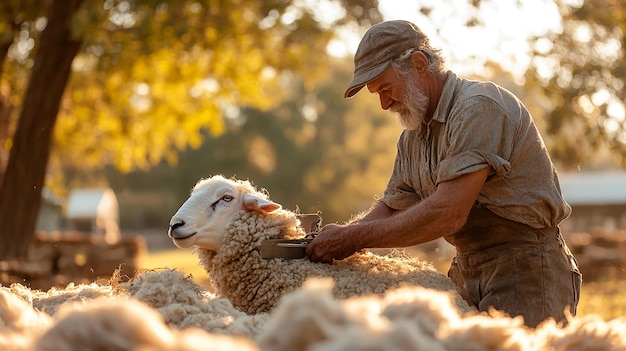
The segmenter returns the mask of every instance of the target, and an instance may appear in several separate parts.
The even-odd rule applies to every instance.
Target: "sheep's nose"
[[[175,232],[176,228],[178,228],[185,225],[185,223],[184,221],[180,221],[172,224],[169,226],[168,235],[171,238],[173,238],[173,232]]]

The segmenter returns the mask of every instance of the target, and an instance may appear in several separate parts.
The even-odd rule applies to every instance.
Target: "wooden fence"
[[[29,250],[27,259],[18,261],[0,261],[0,284],[6,286],[16,282],[28,286],[33,289],[47,290],[51,287],[64,287],[71,282],[77,283],[88,283],[104,279],[109,279],[119,267],[121,276],[132,277],[136,270],[140,268],[140,260],[147,250],[145,240],[140,236],[122,238],[118,243],[108,244],[89,233],[75,232],[63,232],[50,234],[38,233]]]
[[[596,280],[608,278],[622,278],[626,277],[626,230],[609,230],[601,228],[594,228],[588,233],[574,233],[566,234],[565,237],[569,247],[578,261],[584,280]]]

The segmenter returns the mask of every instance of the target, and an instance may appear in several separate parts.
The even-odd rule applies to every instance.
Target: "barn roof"
[[[609,172],[593,172],[559,173],[560,183],[563,195],[566,201],[571,205],[605,205],[626,204],[626,172],[618,171],[613,171]]]
[[[68,219],[93,218],[97,217],[100,212],[105,211],[108,204],[112,202],[116,203],[117,201],[114,192],[108,188],[84,188],[80,189],[73,189],[70,193],[68,200],[66,215]]]

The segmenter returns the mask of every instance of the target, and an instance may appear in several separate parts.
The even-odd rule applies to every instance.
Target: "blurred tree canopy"
[[[116,0],[4,0],[0,6],[0,56],[2,60],[0,128],[1,159],[6,163],[0,188],[0,222],[4,223],[0,238],[0,260],[24,256],[34,228],[54,135],[54,153],[61,163],[92,167],[112,164],[125,172],[134,168],[147,168],[164,159],[174,161],[179,150],[201,144],[203,132],[218,136],[224,129],[223,112],[235,106],[271,107],[282,97],[285,78],[292,74],[303,74],[311,83],[326,65],[325,49],[337,26],[368,25],[381,20],[376,0],[330,0],[323,3],[334,7],[336,15],[321,17],[316,3],[285,0],[213,0],[205,2],[192,1]]]
[[[549,143],[551,155],[565,169],[572,169],[589,164],[608,148],[616,161],[626,168],[626,90],[624,86],[626,82],[626,0],[567,1],[557,0],[562,17],[562,30],[534,39],[534,57],[526,78],[529,86],[540,86],[545,97],[542,101],[547,112],[546,133],[550,139]]]
[[[176,194],[174,202],[164,195],[163,202],[151,209],[152,213],[142,213],[147,204],[134,203],[125,213],[135,211],[134,216],[143,216],[138,226],[167,226],[170,217],[186,198],[194,184],[200,179],[217,174],[249,180],[258,187],[267,190],[273,200],[290,209],[308,213],[321,212],[324,223],[346,221],[353,215],[370,207],[377,195],[381,195],[392,171],[396,143],[402,128],[393,116],[379,108],[378,99],[364,92],[347,102],[343,97],[343,91],[352,77],[352,64],[346,60],[334,59],[328,71],[319,77],[320,81],[313,89],[307,89],[304,79],[294,79],[285,87],[289,92],[283,102],[268,111],[252,108],[244,108],[236,119],[227,120],[225,134],[208,139],[198,149],[182,152],[175,167],[164,162],[147,172],[139,170],[124,175],[110,168],[107,174],[110,184],[123,199],[128,192],[137,198],[149,192]],[[129,223],[137,223],[132,219],[124,218]]]

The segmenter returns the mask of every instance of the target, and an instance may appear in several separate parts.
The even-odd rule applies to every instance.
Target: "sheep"
[[[380,293],[403,284],[418,285],[447,292],[453,296],[459,309],[465,312],[473,311],[457,292],[455,286],[448,277],[436,270],[431,264],[396,250],[383,256],[367,252],[359,252],[350,257],[332,264],[315,263],[305,259],[286,260],[281,258],[263,259],[259,250],[262,240],[271,238],[288,239],[303,238],[305,234],[294,212],[283,209],[281,205],[272,202],[267,194],[257,191],[249,181],[227,179],[220,175],[200,180],[194,187],[189,197],[171,219],[168,234],[178,248],[194,247],[194,252],[209,275],[213,287],[218,294],[230,300],[234,306],[249,314],[254,314],[271,311],[276,305],[280,297],[297,289],[309,277],[331,277],[336,282],[333,292],[335,297],[342,298],[373,293]]]

